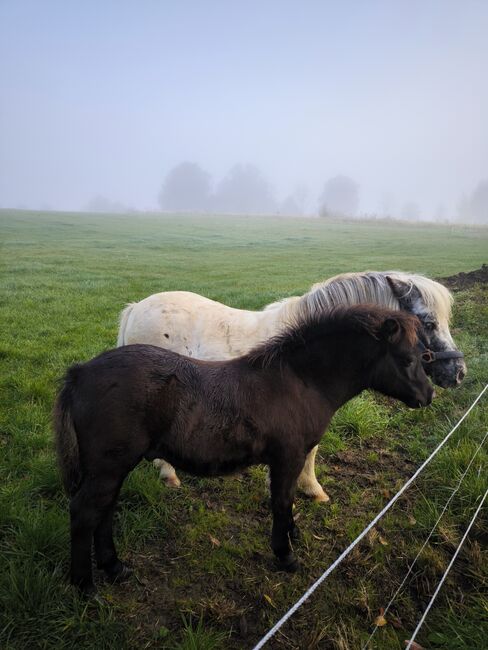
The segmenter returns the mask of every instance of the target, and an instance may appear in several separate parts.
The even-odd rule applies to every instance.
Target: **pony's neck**
[[[305,346],[308,354],[303,355],[303,349],[289,356],[288,365],[296,375],[300,377],[306,385],[313,385],[334,412],[351,399],[370,386],[370,374],[368,369],[377,354],[369,336],[346,337],[341,334],[329,334],[325,340],[317,341]]]

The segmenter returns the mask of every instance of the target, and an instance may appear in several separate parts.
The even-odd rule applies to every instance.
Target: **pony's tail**
[[[55,434],[55,440],[58,463],[64,487],[69,496],[74,495],[81,481],[81,471],[77,436],[72,415],[72,399],[80,366],[75,365],[68,370],[61,390],[56,399],[53,412],[53,423]]]
[[[125,335],[127,327],[128,320],[133,308],[136,303],[129,303],[120,314],[119,325],[119,329],[117,341],[117,347],[120,347],[126,345]]]

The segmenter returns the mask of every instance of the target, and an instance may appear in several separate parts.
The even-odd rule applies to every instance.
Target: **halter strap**
[[[464,354],[460,351],[456,350],[452,350],[442,351],[436,352],[427,348],[423,342],[419,339],[419,346],[422,350],[421,354],[421,358],[424,364],[429,364],[439,360],[464,358]]]

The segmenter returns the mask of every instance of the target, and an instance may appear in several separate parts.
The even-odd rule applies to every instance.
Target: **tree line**
[[[208,212],[254,214],[282,214],[297,215],[306,214],[309,192],[305,186],[300,185],[282,201],[277,201],[271,186],[262,173],[254,164],[238,164],[232,167],[224,178],[213,189],[211,175],[194,162],[183,162],[172,169],[165,178],[159,196],[159,205],[164,211]],[[321,216],[340,215],[354,216],[357,212],[359,201],[359,185],[347,176],[336,176],[326,182],[319,200]]]
[[[360,186],[355,180],[345,175],[336,175],[325,182],[317,204],[310,205],[310,197],[308,189],[303,185],[298,186],[282,201],[276,200],[271,186],[258,168],[251,164],[238,164],[231,168],[225,177],[213,188],[211,175],[195,162],[184,162],[175,166],[165,177],[159,196],[159,204],[162,210],[167,211],[254,214],[269,214],[302,215],[308,213],[318,213],[322,217],[358,217],[360,194]],[[461,199],[457,212],[457,220],[469,223],[488,223],[488,180],[480,183],[472,192]],[[434,215],[423,215],[418,204],[413,201],[407,201],[395,211],[387,199],[379,210],[379,216],[415,221],[427,216],[439,221],[446,221],[445,208],[441,203]]]
[[[423,214],[418,204],[412,200],[395,207],[392,196],[386,193],[376,214],[359,214],[360,186],[355,180],[345,175],[337,175],[326,180],[317,201],[312,198],[306,185],[299,185],[282,200],[277,200],[270,184],[257,166],[250,164],[235,164],[220,181],[214,184],[211,175],[195,162],[182,162],[171,169],[165,176],[158,198],[160,208],[167,212],[192,212],[230,214],[271,214],[295,216],[318,213],[323,218],[346,217],[383,217],[413,221],[425,219],[445,222],[453,218],[458,222],[488,224],[488,180],[480,182],[471,193],[464,195],[458,205],[456,215],[448,215],[444,205],[440,203],[434,214]],[[137,210],[96,195],[85,208],[91,212],[129,212]]]

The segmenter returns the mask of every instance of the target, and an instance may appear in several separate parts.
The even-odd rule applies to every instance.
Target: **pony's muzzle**
[[[418,395],[416,402],[412,407],[415,408],[419,408],[429,406],[432,402],[436,395],[434,388],[431,386],[429,386],[426,391],[424,391]]]
[[[467,370],[464,359],[451,359],[453,360],[440,361],[432,364],[432,368],[431,377],[433,382],[437,385],[443,388],[452,388],[460,385],[466,376]]]

